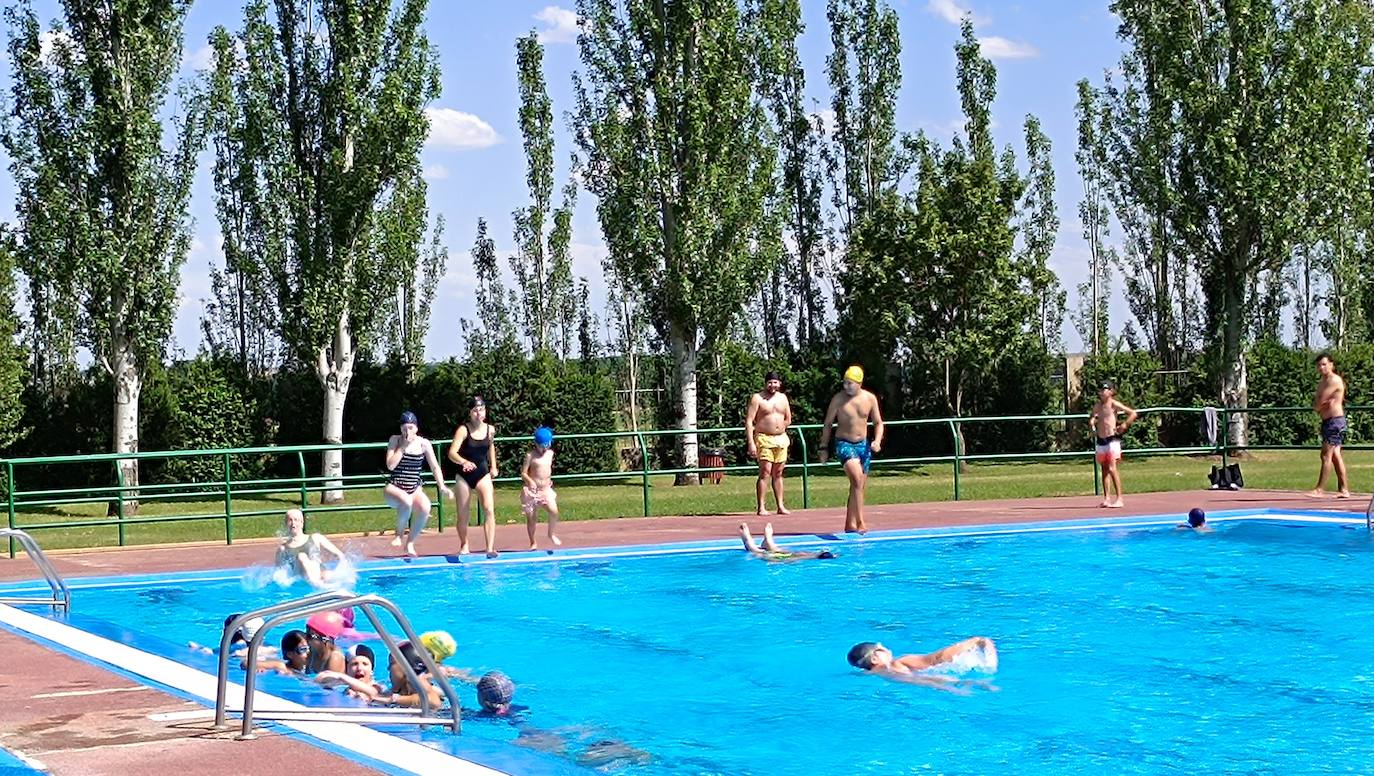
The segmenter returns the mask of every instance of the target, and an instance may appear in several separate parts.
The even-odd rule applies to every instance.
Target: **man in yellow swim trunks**
[[[784,505],[784,473],[790,441],[787,432],[791,419],[790,403],[781,390],[782,384],[780,375],[774,371],[766,373],[764,390],[752,396],[746,412],[745,425],[749,457],[758,459],[759,472],[756,488],[756,514],[761,515],[771,514],[765,509],[766,495],[770,480],[779,515],[790,514]]]

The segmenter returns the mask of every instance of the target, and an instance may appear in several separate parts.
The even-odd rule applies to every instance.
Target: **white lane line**
[[[90,696],[114,693],[142,691],[148,691],[152,689],[146,686],[145,685],[90,690],[68,691],[35,694],[30,697],[36,699],[59,698]]]
[[[217,677],[158,655],[152,654],[10,606],[0,605],[0,622],[134,674],[213,703],[217,689]],[[421,744],[353,723],[279,720],[276,724],[294,729],[339,748],[417,774],[476,776],[507,776],[500,771],[461,759]],[[258,691],[255,695],[255,707],[263,711],[310,711],[308,707]],[[244,694],[242,685],[231,682],[227,685],[227,703],[232,708],[242,708]]]

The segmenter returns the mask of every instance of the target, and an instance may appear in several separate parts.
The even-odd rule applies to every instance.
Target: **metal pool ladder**
[[[51,590],[51,598],[31,597],[0,597],[0,604],[33,604],[50,605],[70,612],[70,591],[64,579],[55,569],[35,539],[28,533],[19,529],[5,528],[0,530],[0,539],[7,538],[17,542],[45,579]]]
[[[394,603],[376,594],[358,595],[344,591],[331,591],[247,612],[226,623],[220,643],[215,722],[216,729],[228,729],[226,713],[233,712],[242,714],[242,725],[238,740],[252,740],[253,718],[295,721],[433,725],[449,727],[454,734],[461,729],[461,708],[458,696],[427,650],[418,646],[420,642],[409,621]],[[267,632],[283,622],[320,612],[340,609],[350,606],[363,613],[405,674],[412,687],[421,687],[416,671],[400,652],[399,643],[387,630],[375,610],[379,607],[390,613],[427,669],[431,680],[448,700],[448,710],[432,709],[427,693],[419,692],[420,709],[365,707],[322,707],[302,709],[277,709],[255,712],[257,668],[260,648]],[[248,621],[259,616],[265,620],[248,643],[242,709],[230,709],[227,705],[227,684],[233,634]]]
[[[1367,530],[1374,532],[1374,496],[1371,496],[1371,500],[1366,511],[1366,522]]]

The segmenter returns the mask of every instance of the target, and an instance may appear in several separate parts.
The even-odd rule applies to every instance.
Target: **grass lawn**
[[[976,463],[960,474],[962,499],[1002,499],[1093,494],[1093,468],[1089,461],[1042,463]],[[752,512],[754,477],[732,472],[719,484],[676,488],[670,476],[650,477],[650,496],[653,515],[692,515]],[[137,516],[215,515],[212,519],[125,525],[127,545],[225,539],[223,499],[197,501],[146,501]],[[586,520],[643,515],[643,494],[638,476],[580,483],[564,482],[557,485],[563,520]],[[868,486],[868,504],[880,504],[951,500],[953,496],[952,464],[874,470]],[[1162,456],[1128,459],[1122,470],[1126,492],[1202,489],[1215,457]],[[1307,489],[1313,485],[1318,460],[1315,451],[1264,451],[1241,461],[1248,488]],[[380,499],[380,488],[349,491],[347,504],[328,512],[310,511],[310,529],[332,534],[388,530],[394,521]],[[234,499],[235,513],[271,509],[273,516],[234,517],[232,530],[236,539],[273,536],[281,525],[279,512],[299,503],[299,493],[288,492]],[[118,529],[112,525],[32,530],[44,549],[118,545]],[[56,522],[104,519],[104,504],[83,504],[16,513],[15,527],[28,528]],[[846,481],[837,468],[811,472],[810,507],[843,506],[847,491]],[[1347,451],[1346,459],[1356,490],[1368,491],[1374,469],[1374,451]],[[518,511],[518,483],[502,484],[497,487],[497,510],[502,523],[524,522]],[[789,505],[798,509],[802,504],[801,468],[792,466],[787,480]],[[453,531],[454,509],[451,501],[444,505],[444,530]]]

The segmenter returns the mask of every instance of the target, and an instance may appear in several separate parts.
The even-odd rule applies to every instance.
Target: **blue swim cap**
[[[411,424],[418,425],[418,418],[412,411],[404,411],[400,417],[399,424],[402,425]]]
[[[1200,508],[1195,507],[1190,510],[1188,514],[1188,524],[1194,528],[1202,526],[1205,522],[1205,512]]]
[[[554,439],[554,435],[553,430],[545,426],[540,426],[535,429],[533,436],[534,441],[539,445],[545,447],[549,447],[552,443]]]

